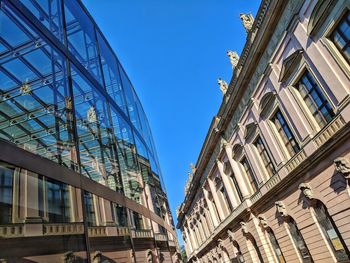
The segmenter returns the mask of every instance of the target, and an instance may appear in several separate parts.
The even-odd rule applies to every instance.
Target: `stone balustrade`
[[[132,238],[151,238],[153,237],[152,232],[153,231],[145,229],[143,230],[131,230],[131,234]]]
[[[23,237],[24,235],[24,230],[23,232],[24,225],[22,224],[14,224],[12,225],[4,225],[0,226],[0,238],[6,238]]]
[[[156,241],[167,241],[168,239],[166,234],[159,233],[155,233],[155,237]]]
[[[83,234],[84,232],[84,227],[83,223],[71,223],[73,224],[68,223],[64,224],[65,223],[62,223],[58,224],[44,224],[43,227],[43,234],[48,236],[55,235],[76,235]]]

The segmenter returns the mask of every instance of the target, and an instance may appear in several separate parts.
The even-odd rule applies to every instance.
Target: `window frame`
[[[242,153],[242,155],[239,161],[239,162],[243,169],[244,173],[245,176],[248,182],[249,186],[252,191],[252,195],[259,191],[259,182],[257,177],[255,173],[249,160],[246,155]],[[247,164],[249,169],[247,169],[251,171],[251,176],[248,175],[247,170],[243,164],[242,161],[246,161]],[[256,189],[255,190],[251,183],[252,182],[249,178],[249,177],[253,177],[251,178],[254,179],[254,185]]]
[[[339,50],[333,42],[330,37],[334,30],[339,24],[341,20],[345,13],[350,12],[350,2],[344,2],[340,7],[336,8],[334,7],[330,12],[327,20],[323,22],[323,24],[319,31],[317,35],[320,39],[321,42],[325,47],[338,65],[339,69],[342,70],[347,77],[350,78],[350,62],[347,61]]]
[[[302,146],[303,146],[299,138],[294,134],[296,134],[294,129],[288,117],[286,119],[286,114],[285,114],[283,109],[282,108],[279,104],[276,104],[275,108],[273,110],[268,119],[268,122],[272,131],[272,132],[277,140],[284,155],[288,160],[292,158],[302,150]],[[272,119],[275,117],[279,110],[281,114],[298,146],[299,150],[300,151],[296,152],[292,155],[291,154],[287,148],[280,134],[279,133],[277,128],[275,124]]]
[[[277,168],[275,160],[272,155],[270,150],[268,146],[267,148],[267,144],[259,132],[259,133],[255,134],[257,135],[253,138],[252,142],[253,147],[254,146],[255,155],[256,154],[258,158],[260,163],[263,164],[265,171],[266,176],[267,174],[267,179],[271,178],[271,177],[277,173]],[[258,139],[260,139],[262,143],[264,149],[263,149],[266,153],[269,160],[269,162],[272,166],[273,170],[273,173],[270,175],[265,163],[264,162],[262,157],[261,156],[261,152],[259,152],[259,149],[256,144]]]
[[[321,130],[329,124],[335,118],[337,114],[337,110],[329,94],[317,77],[314,70],[310,67],[310,65],[304,60],[300,67],[297,70],[296,68],[289,82],[288,88],[293,97],[299,106],[300,111],[301,110],[307,121],[313,130],[315,134]],[[332,119],[328,123],[327,121],[323,127],[317,121],[315,117],[312,113],[309,107],[306,103],[298,87],[299,83],[306,73],[306,71],[309,73],[320,90],[321,94],[323,95],[330,106],[332,110],[334,115]],[[318,108],[316,109],[320,112]],[[323,118],[323,114],[321,113]]]
[[[327,208],[321,201],[317,200],[316,201],[312,207],[313,212],[318,225],[323,234],[326,241],[331,249],[333,254],[339,263],[340,262],[346,262],[350,260],[350,253],[333,219],[329,213]],[[322,209],[322,207],[324,212],[325,218],[328,222],[326,223],[330,224],[343,248],[344,252],[347,257],[347,259],[341,259],[337,257],[338,253],[329,235],[327,230],[324,225],[324,220],[321,219],[316,209]]]

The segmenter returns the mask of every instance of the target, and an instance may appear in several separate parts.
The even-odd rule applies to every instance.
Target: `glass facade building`
[[[176,240],[172,218],[161,177],[161,173],[149,124],[139,99],[127,75],[113,51],[86,9],[79,0],[0,0],[0,248],[0,258],[6,262],[105,262],[143,262],[147,260],[175,262]]]

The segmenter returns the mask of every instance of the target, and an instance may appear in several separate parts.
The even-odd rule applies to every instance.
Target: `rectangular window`
[[[247,176],[250,184],[252,188],[254,193],[258,190],[258,185],[257,181],[249,164],[246,158],[243,158],[241,162],[241,163],[243,166]]]
[[[333,42],[337,48],[347,61],[348,62],[350,63],[350,12],[348,11],[344,16],[332,33],[330,37],[330,38]]]
[[[220,190],[220,192],[221,192],[224,199],[225,204],[226,203],[229,210],[229,212],[233,211],[233,207],[230,200],[227,192],[224,186],[222,186]]]
[[[310,73],[307,70],[300,79],[297,85],[297,89],[299,90],[300,94],[305,102],[311,113],[321,128],[325,126],[329,122],[333,119],[334,115],[335,115],[332,108],[330,104],[319,87]]]
[[[263,142],[260,136],[257,136],[259,137],[255,140],[254,144],[258,151],[258,153],[264,165],[267,172],[270,177],[276,172],[274,166]]]
[[[70,222],[70,215],[71,217],[70,208],[70,198],[68,185],[60,182],[47,181],[48,211],[49,221],[56,223],[66,223]]]
[[[93,194],[90,193],[85,191],[84,194],[85,207],[86,217],[87,224],[90,226],[96,226],[96,216],[94,204],[93,198]]]
[[[277,131],[290,155],[291,157],[295,154],[300,151],[299,145],[298,144],[285,119],[280,110],[278,110],[272,118],[271,120],[274,124],[277,130]]]
[[[0,169],[0,224],[7,224],[11,223],[12,219],[12,210],[13,188],[13,170],[9,169],[5,167],[1,166]]]

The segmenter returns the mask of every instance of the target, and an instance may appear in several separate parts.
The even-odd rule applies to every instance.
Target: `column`
[[[21,203],[21,207],[23,204],[24,210],[24,219],[25,217],[24,234],[26,236],[38,236],[43,234],[43,230],[42,219],[40,215],[40,208],[39,202],[44,202],[44,200],[39,200],[39,185],[44,182],[39,178],[37,174],[24,170],[22,173],[21,179],[20,188],[24,190],[20,197]],[[40,186],[43,187],[43,185]]]
[[[243,198],[246,198],[250,196],[250,194],[245,182],[246,182],[241,171],[240,170],[237,163],[232,157],[232,148],[229,146],[225,146],[225,150],[232,168],[233,172],[237,179],[238,184],[240,188]]]
[[[208,227],[206,220],[201,213],[200,217],[202,230],[203,230],[204,237],[206,240],[209,236]]]
[[[216,213],[215,208],[214,208],[212,203],[208,196],[208,192],[204,187],[203,189],[204,195],[207,203],[208,205],[210,218],[211,218],[213,222],[213,226],[214,228],[219,225],[219,219],[217,217]]]
[[[207,206],[206,208],[205,206],[204,210],[204,214],[207,224],[209,228],[207,228],[211,231],[215,230],[214,229],[214,224]]]
[[[198,248],[198,242],[194,232],[192,228],[191,229],[189,222],[188,224],[188,228],[189,234],[193,244],[193,248],[196,249]]]
[[[221,221],[225,219],[224,208],[223,208],[216,192],[215,186],[213,182],[209,177],[208,179],[209,187],[210,187],[212,195],[216,205],[218,213],[219,213],[219,218],[220,216]]]
[[[224,173],[223,166],[222,162],[220,160],[216,160],[217,162],[218,169],[220,174],[223,181],[224,187],[226,188],[226,192],[227,192],[232,205],[234,208],[238,206],[239,204],[239,203],[236,198],[234,194],[234,192],[232,188],[232,185],[229,180],[230,180],[226,174]]]
[[[183,229],[183,234],[185,235],[186,239],[186,244],[187,244],[190,251],[191,252],[194,250],[192,246],[191,241],[187,232],[187,230],[185,226]]]

